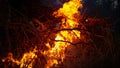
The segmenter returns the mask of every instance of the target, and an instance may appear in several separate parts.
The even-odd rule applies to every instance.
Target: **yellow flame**
[[[60,29],[71,29],[69,30],[67,30],[61,31],[56,34],[55,41],[53,45],[54,45],[54,47],[50,47],[52,46],[48,43],[46,43],[46,45],[49,49],[49,50],[42,52],[46,57],[47,61],[47,65],[46,63],[45,68],[49,68],[53,66],[54,65],[56,65],[64,61],[65,57],[65,51],[66,47],[67,47],[73,43],[77,40],[80,39],[80,34],[81,32],[77,30],[71,30],[72,29],[77,28],[79,24],[80,15],[80,11],[77,10],[80,8],[82,8],[81,0],[70,0],[70,1],[63,4],[63,7],[53,13],[53,14],[57,19],[57,17],[61,17],[61,16],[63,17],[61,21],[61,25]],[[20,64],[20,68],[32,68],[32,66],[34,62],[35,58],[37,58],[37,55],[35,54],[36,50],[36,47],[34,50],[24,54],[22,58],[19,63],[17,61],[16,63]],[[4,63],[4,58],[3,61]]]
[[[64,27],[65,29],[65,27],[68,28],[73,27],[71,28],[79,26],[78,25],[78,18],[75,17],[75,15],[80,15],[80,12],[77,10],[80,8],[82,8],[82,4],[81,3],[80,4],[81,0],[71,0],[68,2],[64,3],[63,7],[61,8],[57,11],[52,14],[56,16],[54,17],[58,17],[63,16],[66,18],[62,20],[62,24]],[[65,21],[66,19],[66,23]]]
[[[46,43],[46,47],[47,45],[50,49],[48,51],[44,51],[44,54],[48,57],[47,60],[46,68],[49,68],[53,66],[54,65],[56,65],[63,61],[65,57],[65,53],[64,52],[66,48],[67,47],[76,40],[78,40],[78,37],[80,40],[80,31],[76,30],[68,30],[66,31],[61,31],[56,34],[55,42],[56,41],[55,43],[54,41],[54,47],[50,47],[50,44],[48,43]],[[66,28],[68,29],[77,28],[79,24],[79,19],[81,19],[77,17],[80,17],[80,12],[77,10],[82,7],[81,0],[71,0],[68,2],[64,3],[63,7],[53,13],[54,16],[57,17],[61,17],[62,15],[63,19],[61,21],[61,29],[64,28],[64,29]],[[61,60],[60,62],[57,60]]]
[[[24,54],[21,60],[20,61],[20,68],[32,68],[34,66],[32,66],[35,59],[36,57],[37,59],[37,55],[35,54],[36,50],[34,47],[33,51],[27,52],[29,53],[24,53]]]

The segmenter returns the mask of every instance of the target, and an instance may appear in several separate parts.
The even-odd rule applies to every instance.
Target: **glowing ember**
[[[56,65],[62,62],[63,62],[64,58],[65,58],[65,54],[64,52],[66,48],[67,47],[71,44],[69,43],[72,43],[79,39],[80,39],[80,31],[75,30],[71,30],[69,31],[60,31],[60,32],[56,34],[55,42],[56,41],[55,43],[54,41],[54,46],[55,47],[51,48],[49,43],[48,43],[45,45],[50,48],[49,49],[48,51],[44,51],[44,53],[47,57],[47,61],[46,68],[49,68],[53,66],[54,65]],[[82,0],[70,0],[70,1],[65,3],[62,8],[61,8],[57,11],[56,11],[52,14],[56,17],[61,17],[62,15],[63,19],[62,20],[60,29],[68,29],[77,28],[79,24],[80,14],[81,13],[77,10],[82,7],[82,4],[79,2]]]

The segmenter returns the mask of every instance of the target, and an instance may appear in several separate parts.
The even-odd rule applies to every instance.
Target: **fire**
[[[61,31],[56,34],[55,42],[54,43],[54,47],[51,47],[49,43],[46,43],[46,46],[50,48],[49,49],[48,51],[44,51],[44,53],[47,57],[47,61],[46,68],[49,68],[53,66],[54,65],[56,65],[64,61],[65,55],[65,51],[66,47],[67,47],[72,44],[69,43],[73,43],[77,40],[80,39],[80,31],[76,30],[68,30],[66,31]],[[53,13],[53,14],[57,19],[57,17],[61,17],[62,15],[63,19],[61,21],[61,25],[60,29],[70,29],[77,28],[79,24],[80,14],[81,13],[77,10],[80,8],[82,8],[81,0],[71,0],[68,2],[64,3],[63,7]]]
[[[79,21],[81,17],[80,15],[80,11],[77,10],[80,8],[82,8],[81,0],[70,0],[70,1],[63,4],[63,7],[53,13],[53,14],[56,18],[58,17],[62,17],[60,24],[61,23],[59,30],[60,29],[61,31],[57,33],[54,40],[56,41],[54,43],[51,47],[50,43],[46,43],[46,46],[50,49],[43,51],[40,52],[45,56],[46,61],[47,59],[47,65],[46,63],[45,68],[50,68],[59,64],[63,62],[66,56],[65,55],[65,50],[69,45],[70,47],[71,43],[76,43],[77,41],[78,40],[79,40],[81,36],[80,35],[81,32],[77,30],[74,30],[74,28],[78,28],[79,24]],[[24,54],[22,58],[19,62],[20,68],[32,68],[33,66],[33,64],[35,60],[36,57],[37,59],[36,51],[37,53],[36,47],[33,49],[34,50],[27,53],[24,53]],[[68,30],[63,30],[62,32],[62,29],[66,29]]]
[[[65,3],[62,8],[61,8],[57,11],[52,14],[56,16],[55,17],[65,16],[64,17],[62,20],[62,26],[60,27],[67,28],[74,28],[78,26],[78,22],[80,18],[77,18],[74,16],[78,16],[79,17],[80,13],[78,10],[80,8],[82,8],[82,4],[81,3],[80,4],[81,0],[70,0],[70,1]]]
[[[33,63],[35,59],[36,57],[37,59],[37,55],[34,53],[37,51],[35,47],[33,50],[34,51],[27,52],[29,53],[24,53],[24,54],[21,60],[20,61],[20,68],[32,68]]]
[[[2,59],[2,62],[6,62],[6,61],[10,63],[16,64],[20,66],[20,68],[32,68],[33,66],[33,64],[35,60],[36,57],[37,59],[37,55],[35,53],[37,52],[36,47],[33,49],[34,50],[27,53],[24,53],[24,54],[20,61],[16,60],[13,58],[13,54],[11,52],[7,54],[9,55],[7,57]]]

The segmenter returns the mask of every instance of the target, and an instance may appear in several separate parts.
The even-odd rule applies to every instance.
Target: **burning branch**
[[[96,34],[95,31],[94,26],[99,25],[101,24],[98,22],[97,23],[93,21],[104,21],[104,20],[97,19],[95,18],[93,19],[89,18],[85,18],[85,20],[86,21],[82,22],[83,17],[78,9],[82,8],[81,0],[71,0],[69,1],[64,3],[62,7],[51,14],[55,17],[49,19],[48,16],[44,15],[42,16],[42,15],[37,19],[38,18],[33,18],[32,21],[30,21],[19,23],[16,24],[16,23],[9,24],[10,27],[8,28],[15,30],[15,29],[18,31],[14,31],[18,34],[17,39],[18,40],[19,40],[21,44],[18,44],[21,46],[18,46],[21,50],[22,52],[23,56],[19,62],[20,68],[32,68],[36,66],[37,68],[37,64],[38,64],[38,68],[39,67],[47,68],[56,67],[63,64],[67,66],[67,68],[71,68],[70,65],[71,63],[68,61],[76,62],[79,64],[84,63],[87,59],[88,63],[92,61],[92,60],[96,60],[98,57],[100,58],[104,58],[102,57],[106,55],[104,54],[103,56],[102,50],[105,48],[100,48],[102,49],[98,48],[108,44],[112,46],[109,41],[108,43],[109,39],[107,35],[106,36],[102,35],[102,31],[101,34]],[[100,43],[101,41],[101,39],[105,41],[105,43],[101,44],[100,45],[98,41],[100,39]],[[43,17],[45,17],[45,20],[41,22],[39,19],[40,19],[44,18]],[[37,46],[34,49],[31,47]],[[20,33],[21,35],[22,36],[18,37]],[[77,58],[77,62],[75,59],[73,58]],[[93,57],[97,55],[97,58],[95,57]],[[13,60],[11,61],[14,63],[15,63]],[[75,68],[79,68],[77,67],[72,67]],[[100,29],[101,30],[102,30],[101,26]],[[22,39],[18,39],[22,37]],[[82,68],[82,66],[78,66],[80,67]],[[12,34],[14,32],[13,30]],[[26,50],[24,51],[22,51],[22,50]],[[99,38],[99,39],[95,39],[98,38]],[[75,46],[70,46],[73,45]],[[4,63],[4,58],[3,61]],[[64,67],[59,67],[62,68]],[[37,62],[39,63],[35,63]],[[103,22],[102,23],[103,25]],[[93,52],[94,51],[96,52]],[[90,58],[92,59],[89,59]],[[67,63],[69,64],[66,64]]]

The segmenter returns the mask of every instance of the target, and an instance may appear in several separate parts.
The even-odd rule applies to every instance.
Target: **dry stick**
[[[28,41],[28,39],[29,39],[25,30],[24,26],[21,28],[24,34]]]
[[[73,43],[69,41],[59,40],[54,40],[52,41],[61,42],[69,43],[73,45],[75,45]]]
[[[53,32],[65,31],[70,30],[68,31],[77,30],[81,30],[88,31],[86,29],[76,28],[64,28],[62,29],[56,30]]]
[[[69,31],[72,31],[72,30],[84,30],[84,31],[88,31],[84,29],[81,29],[81,28],[73,28],[73,29],[59,29],[59,30],[53,30],[53,31],[49,32],[48,36],[46,38],[49,38],[49,37],[52,33],[60,32],[60,31],[68,31],[69,30]],[[66,42],[72,44],[72,45],[77,45],[77,44],[83,43],[83,42],[79,42],[74,44],[68,41],[64,41],[64,40],[53,40],[53,41],[56,41],[57,42],[59,41],[59,42]],[[86,42],[85,44],[87,44]],[[52,40],[52,39],[51,40]]]
[[[76,37],[80,40],[80,39],[74,31],[72,31]]]
[[[25,15],[16,9],[14,8],[10,5],[8,6],[14,11],[18,13],[25,18],[22,18],[26,20],[28,21],[29,20],[28,16]]]
[[[58,42],[62,42],[69,43],[73,45],[82,44],[89,44],[81,41],[77,43],[73,43],[69,41],[59,40],[54,40],[50,39],[53,41]]]
[[[74,28],[70,29],[66,28],[68,29],[60,29],[51,31],[47,37],[51,36],[50,35],[50,34],[62,31],[67,31],[70,30],[68,31],[77,30],[82,30],[87,31],[87,30],[79,28]]]

